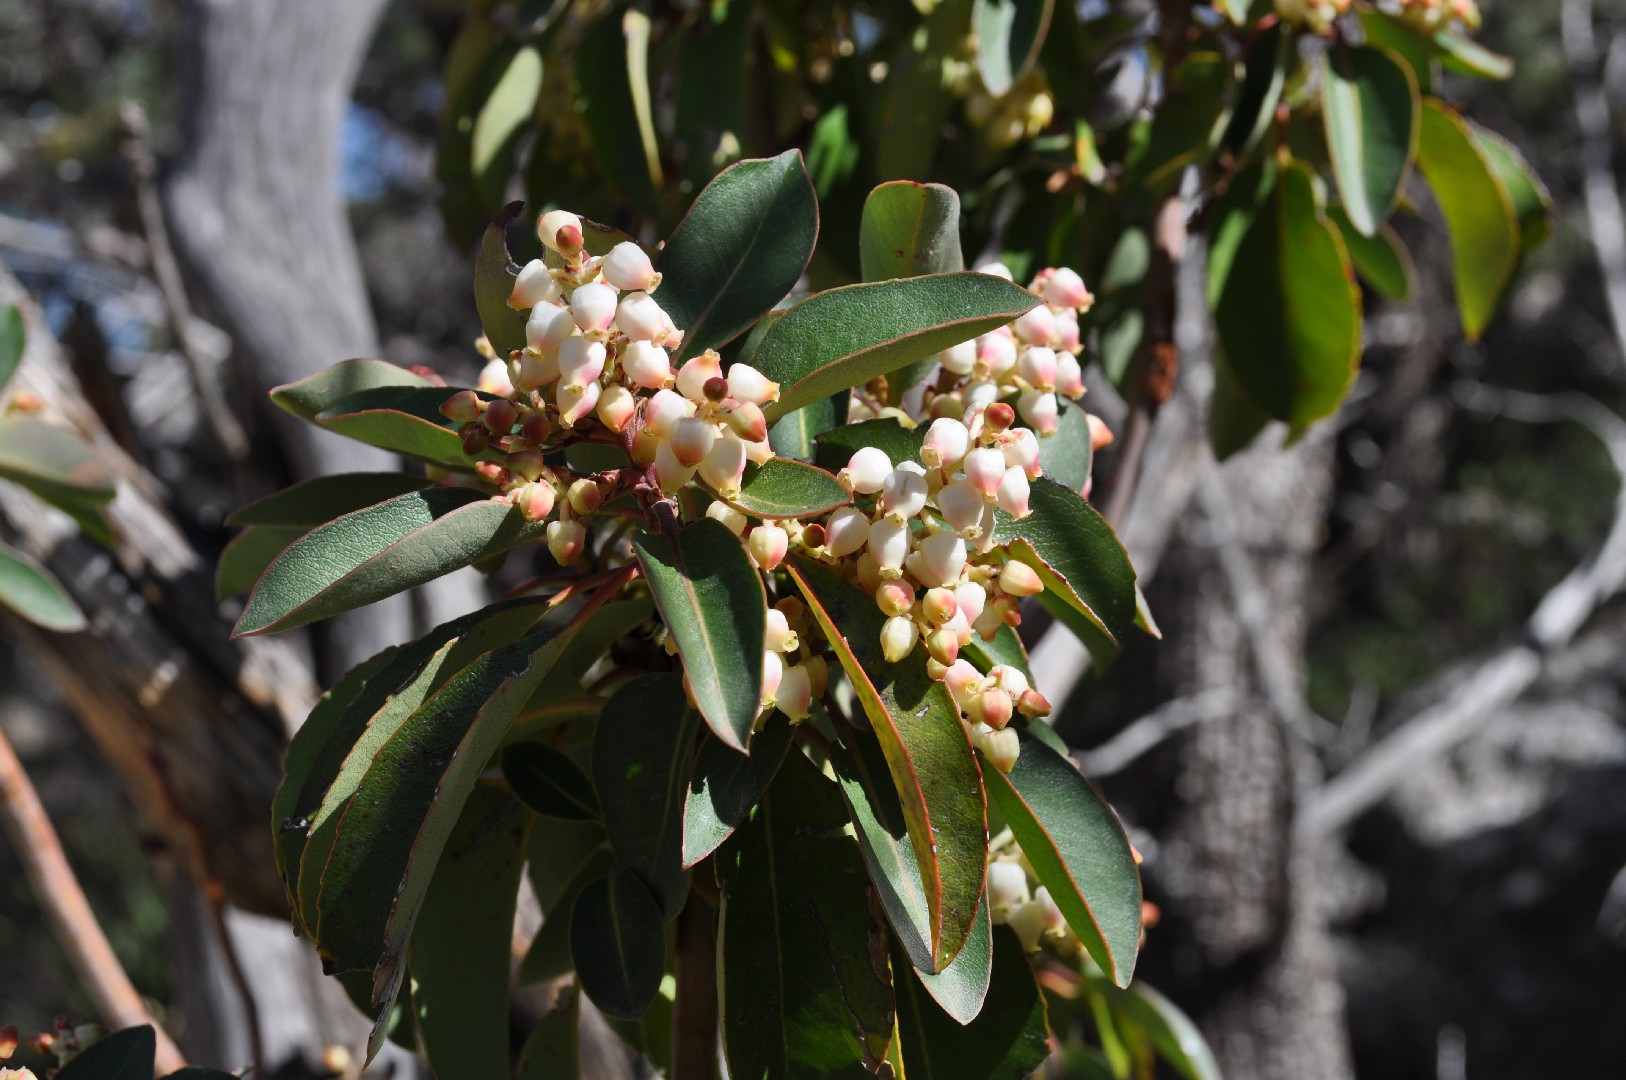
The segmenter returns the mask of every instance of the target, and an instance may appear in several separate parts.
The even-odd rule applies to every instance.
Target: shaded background
[[[1233,1077],[1337,1075],[1293,1063],[1345,1061],[1350,1075],[1390,1078],[1626,1076],[1626,808],[1626,611],[1607,603],[1513,701],[1475,712],[1460,742],[1404,761],[1347,830],[1314,844],[1260,844],[1291,826],[1290,804],[1476,675],[1470,665],[1519,644],[1536,604],[1596,548],[1616,515],[1617,471],[1595,431],[1550,412],[1554,393],[1579,393],[1615,411],[1626,405],[1626,359],[1619,351],[1600,270],[1583,190],[1626,166],[1612,146],[1588,163],[1576,123],[1576,84],[1626,101],[1626,3],[1591,4],[1602,59],[1560,50],[1558,0],[1488,5],[1481,41],[1519,61],[1511,83],[1447,83],[1469,114],[1514,142],[1541,173],[1558,206],[1555,235],[1529,259],[1483,344],[1464,343],[1451,310],[1447,245],[1419,221],[1400,223],[1419,264],[1419,295],[1407,306],[1369,299],[1364,375],[1342,413],[1291,455],[1277,454],[1278,434],[1228,467],[1223,486],[1206,473],[1184,481],[1214,496],[1181,505],[1148,594],[1166,640],[1140,640],[1110,674],[1075,691],[1057,725],[1072,744],[1101,753],[1095,771],[1147,857],[1148,894],[1166,917],[1152,932],[1140,973],[1201,1020]],[[143,240],[118,110],[127,98],[146,105],[158,154],[183,168],[202,75],[180,62],[221,4],[181,5],[145,0],[0,0],[0,260],[34,297],[122,445],[159,480],[189,543],[209,558],[230,538],[221,523],[231,508],[304,472],[322,454],[274,426],[258,384],[278,381],[252,343],[257,271],[271,306],[281,279],[317,288],[349,271],[316,239],[292,256],[225,234],[243,283],[241,296],[199,295],[194,342],[254,449],[234,462],[206,421]],[[352,101],[335,121],[340,191],[307,193],[351,225],[370,312],[349,326],[285,324],[288,341],[353,341],[355,350],[465,378],[476,368],[468,254],[448,241],[437,201],[435,146],[445,95],[440,77],[462,5],[399,2],[371,23]],[[127,800],[119,779],[9,624],[0,624],[0,721],[29,766],[119,954],[179,1038],[231,1047],[230,1024],[188,994],[211,964],[165,841]],[[39,916],[9,846],[0,848],[0,1020],[34,1031],[93,1010]],[[1223,556],[1238,545],[1252,557],[1262,609],[1303,678],[1303,705],[1328,731],[1311,764],[1285,738],[1236,628],[1237,587]],[[364,627],[350,625],[313,646],[325,667],[371,652]],[[1140,723],[1153,746],[1129,760],[1114,737]],[[418,619],[466,603],[467,596],[417,599]],[[171,215],[214,212],[171,187]],[[267,172],[310,165],[275,153],[258,160]],[[1114,419],[1110,390],[1099,388],[1093,403]]]

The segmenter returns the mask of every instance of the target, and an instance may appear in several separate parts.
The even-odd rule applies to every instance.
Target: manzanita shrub
[[[664,1063],[673,1037],[711,1048],[717,1016],[731,1076],[1025,1076],[1050,1053],[1044,1002],[1029,955],[1043,950],[1073,994],[1086,993],[1193,1076],[1208,1069],[1184,1019],[1148,991],[1127,992],[1140,943],[1142,903],[1135,856],[1120,824],[1051,733],[1016,630],[1026,601],[1042,605],[1108,663],[1137,624],[1135,575],[1111,530],[1087,501],[1093,446],[1107,436],[1081,407],[1078,318],[1093,298],[1075,271],[1044,269],[1023,287],[1000,265],[963,270],[954,192],[903,182],[876,189],[864,214],[865,282],[794,299],[818,231],[817,203],[799,152],[733,165],[702,192],[655,262],[626,236],[558,210],[536,222],[547,257],[514,266],[504,236],[517,204],[487,231],[475,274],[487,362],[474,388],[374,360],[351,360],[273,394],[281,406],[318,425],[424,462],[423,473],[350,475],[310,481],[238,511],[244,532],[224,561],[222,591],[257,575],[236,632],[258,634],[307,624],[472,565],[489,569],[516,552],[537,571],[495,603],[359,665],[323,698],[292,742],[274,811],[275,843],[296,925],[377,1019],[372,1049],[391,1033],[421,1048],[441,1077],[507,1077],[511,933],[524,876],[545,914],[518,972],[522,983],[566,977],[639,1048]],[[574,1076],[575,1000],[568,992],[523,1049],[521,1076]]]

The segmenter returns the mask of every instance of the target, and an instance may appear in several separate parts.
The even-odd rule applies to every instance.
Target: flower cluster
[[[1351,10],[1351,0],[1275,0],[1275,7],[1278,14],[1284,21],[1292,25],[1303,26],[1318,34],[1326,33],[1337,18]]]
[[[1390,0],[1384,7],[1422,33],[1431,34],[1459,23],[1470,30],[1477,30],[1481,23],[1481,15],[1475,0]]]
[[[1009,925],[1018,936],[1025,950],[1036,951],[1044,941],[1063,942],[1072,934],[1062,913],[1046,887],[1041,884],[1035,886],[1036,878],[1021,851],[1012,845],[1013,850],[990,860],[987,871],[987,893],[992,921],[995,925]]]

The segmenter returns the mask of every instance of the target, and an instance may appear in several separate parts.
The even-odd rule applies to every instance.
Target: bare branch
[[[1132,722],[1106,742],[1094,749],[1075,751],[1074,756],[1084,774],[1093,778],[1110,776],[1122,771],[1174,735],[1194,725],[1224,716],[1236,706],[1236,695],[1228,689],[1216,688],[1167,702]]]

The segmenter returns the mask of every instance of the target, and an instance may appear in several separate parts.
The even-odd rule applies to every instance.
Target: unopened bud
[[[463,453],[468,456],[475,457],[485,452],[489,445],[490,434],[482,424],[476,421],[464,424],[459,430]]]
[[[1020,755],[1020,741],[1015,729],[1007,728],[1001,730],[990,732],[983,741],[981,748],[987,760],[999,771],[1009,773],[1014,767]]]
[[[596,513],[603,504],[603,493],[599,485],[590,479],[584,477],[576,480],[570,485],[567,494],[572,510],[579,516],[590,516]]]
[[[826,526],[814,522],[804,527],[800,534],[799,541],[804,547],[810,550],[815,550],[824,546],[826,542]]]
[[[928,590],[922,600],[922,611],[929,622],[936,626],[943,626],[952,620],[958,612],[959,606],[953,591],[939,587]]]
[[[828,665],[824,658],[816,656],[804,660],[800,666],[807,671],[811,685],[812,697],[817,698],[822,697],[828,688]]]
[[[780,653],[765,650],[762,659],[762,681],[760,701],[764,705],[774,703],[783,677],[784,665]]]
[[[645,290],[653,287],[659,280],[648,255],[637,243],[624,241],[614,246],[604,257],[600,266],[601,273],[610,284],[621,290]]]
[[[767,439],[768,426],[762,409],[755,403],[744,401],[729,410],[726,421],[730,429],[743,440],[755,443]]]
[[[519,271],[507,303],[510,308],[520,310],[532,308],[538,304],[551,301],[558,297],[560,289],[543,260],[534,258]]]
[[[1005,431],[1015,420],[1015,411],[1009,404],[1002,402],[994,402],[986,407],[983,413],[983,422],[985,430],[996,434]]]
[[[1036,689],[1031,688],[1021,693],[1017,701],[1017,709],[1022,715],[1032,718],[1043,718],[1049,716],[1052,711],[1052,705],[1045,696]]]
[[[543,411],[537,410],[529,415],[521,428],[521,434],[527,441],[539,446],[547,441],[552,432],[552,423]]]
[[[1011,596],[1024,597],[1036,595],[1044,591],[1044,584],[1038,573],[1031,567],[1014,559],[1005,563],[999,574],[998,584],[1001,591]]]
[[[482,401],[474,390],[463,390],[449,397],[440,407],[440,411],[446,418],[460,425],[478,419],[482,410]]]
[[[958,637],[952,629],[940,628],[926,635],[925,644],[928,652],[932,659],[943,665],[950,665],[957,659],[960,647]]]
[[[748,523],[746,516],[740,512],[722,501],[714,501],[707,507],[706,516],[721,523],[737,536],[742,535]]]
[[[556,496],[554,489],[549,483],[539,481],[524,484],[513,491],[509,497],[526,520],[533,523],[543,521],[551,514],[555,504]]]
[[[537,480],[542,474],[545,467],[542,454],[535,450],[520,450],[508,454],[505,460],[507,470],[527,481]]]
[[[769,379],[756,369],[742,363],[733,365],[727,375],[727,395],[743,402],[749,402],[757,406],[766,405],[778,398],[780,387],[778,383]]]
[[[764,571],[771,572],[782,562],[788,552],[788,535],[782,527],[771,523],[765,523],[752,530],[747,540],[747,550],[758,567]]]
[[[858,494],[873,494],[881,490],[887,479],[893,473],[893,466],[887,454],[877,447],[863,447],[852,455],[846,468],[840,471],[839,478]]]
[[[568,565],[579,557],[584,547],[586,538],[586,529],[581,523],[573,520],[556,520],[549,523],[546,530],[547,544],[550,554],[561,566]]]
[[[671,384],[674,378],[669,357],[666,350],[647,341],[635,340],[628,343],[620,357],[622,369],[636,385],[649,389],[658,390]]]
[[[812,685],[809,673],[803,665],[795,665],[784,669],[775,698],[776,707],[794,723],[802,721],[809,715],[812,697]]]
[[[539,239],[550,249],[565,254],[573,254],[581,249],[582,241],[581,219],[575,215],[563,210],[554,210],[543,214],[539,219],[537,228]],[[560,234],[566,230],[573,230],[563,238]]]
[[[1024,470],[1018,467],[1008,468],[996,494],[996,501],[999,508],[1019,519],[1026,518],[1030,513],[1029,501],[1031,490],[1030,482]]]
[[[710,379],[722,377],[721,359],[714,350],[707,350],[701,354],[686,361],[678,370],[676,384],[678,392],[684,397],[696,403],[706,400],[705,386]]]
[[[1114,436],[1103,419],[1093,414],[1087,414],[1086,419],[1090,434],[1092,450],[1100,450],[1114,441]]]
[[[906,616],[892,616],[884,622],[881,632],[880,639],[883,655],[888,662],[895,663],[902,661],[913,649],[917,634],[917,630],[913,621]]]
[[[883,581],[874,592],[876,602],[881,611],[889,617],[904,616],[911,610],[914,599],[913,593],[909,586],[898,580]]]
[[[747,460],[746,447],[739,439],[731,436],[724,436],[716,439],[698,469],[704,482],[726,497],[733,497],[739,493]]]
[[[726,379],[720,376],[714,376],[706,380],[702,387],[702,394],[705,400],[711,402],[719,402],[728,396],[728,384]]]
[[[498,399],[489,403],[483,413],[482,422],[491,435],[507,435],[518,421],[518,412],[513,403],[505,399]]]
[[[854,570],[859,587],[873,593],[885,580],[881,575],[879,565],[867,551],[859,554],[854,563]]]

